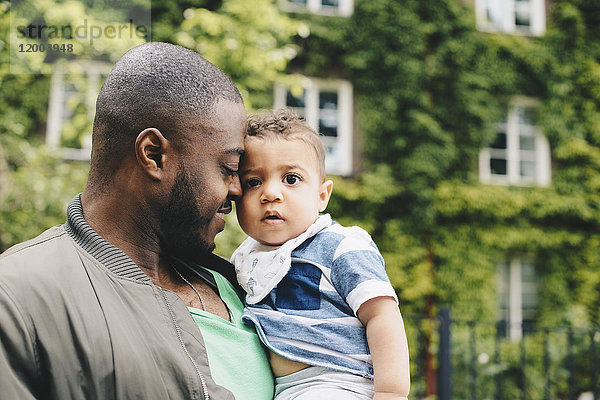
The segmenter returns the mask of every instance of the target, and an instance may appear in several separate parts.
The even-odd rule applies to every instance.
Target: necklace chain
[[[201,305],[203,311],[207,311],[206,310],[205,304],[203,298],[197,289],[193,286],[191,282],[184,277],[178,270],[179,269],[175,268],[172,264],[173,271],[174,270],[179,277],[190,287],[191,287],[198,297],[200,301]]]

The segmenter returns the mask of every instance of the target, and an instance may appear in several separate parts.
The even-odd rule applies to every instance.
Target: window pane
[[[535,176],[536,164],[534,161],[520,161],[520,176],[525,177],[529,177],[534,178]]]
[[[522,330],[523,334],[532,333],[536,331],[535,321],[532,319],[523,319],[522,324]]]
[[[337,136],[337,117],[334,113],[333,115],[326,115],[319,119],[319,133],[323,134],[324,136],[335,137]]]
[[[287,0],[290,1],[292,3],[294,3],[299,4],[306,5],[307,1],[308,0]]]
[[[508,335],[509,313],[509,272],[508,265],[503,262],[498,264],[497,270],[498,274],[498,302],[499,310],[498,319],[504,323],[504,326],[502,334],[504,336]]]
[[[503,7],[502,0],[486,0],[486,14],[487,22],[491,25],[498,27],[502,27],[502,15]]]
[[[338,98],[337,91],[331,92],[321,91],[319,94],[319,131],[322,135],[333,137],[337,136],[338,120],[337,112],[338,104]]]
[[[329,145],[325,147],[326,153],[326,163],[330,163],[334,165],[338,162],[338,150],[337,146]]]
[[[515,0],[515,23],[517,26],[530,27],[531,5],[529,0]]]
[[[524,310],[535,310],[537,306],[538,301],[537,298],[537,294],[533,291],[529,293],[523,293],[522,298],[522,305]]]
[[[495,141],[492,143],[491,148],[498,149],[506,149],[507,147],[507,138],[506,133],[502,132],[498,132],[496,136]]]
[[[522,306],[524,318],[533,318],[538,305],[537,288],[537,281],[534,264],[531,262],[522,262],[521,265],[522,295]]]
[[[295,107],[304,108],[305,106],[305,93],[304,91],[300,97],[296,97],[288,90],[286,94],[286,105],[289,107]]]
[[[500,321],[506,321],[507,325],[505,334],[510,338],[520,339],[521,334],[525,334],[534,330],[538,304],[537,287],[534,263],[530,261],[514,260],[509,263],[505,262],[499,263],[497,267],[498,277],[499,315]],[[520,279],[521,283],[514,286],[510,284],[514,283],[515,278]],[[514,311],[511,307],[520,307],[519,313]],[[519,276],[512,276],[513,272]]]
[[[535,268],[534,263],[525,261],[521,262],[521,278],[523,282],[530,283],[535,283],[536,281]]]
[[[531,150],[531,151],[535,150],[535,137],[533,136],[526,136],[520,135],[519,138],[519,146],[520,150]]]
[[[519,125],[535,125],[537,121],[537,109],[534,107],[517,107],[516,109],[518,120]]]
[[[301,120],[305,120],[305,109],[303,108],[294,108],[293,110],[298,116]]]
[[[322,5],[325,6],[329,6],[338,7],[339,5],[339,1],[337,0],[322,0]]]
[[[321,109],[332,110],[336,110],[337,108],[338,103],[337,92],[325,92],[321,91],[319,94],[319,108]]]
[[[76,107],[80,102],[81,93],[80,93],[75,85],[71,84],[64,88],[64,103],[62,109],[62,113],[61,120],[68,120],[72,118]]]
[[[507,160],[505,159],[491,158],[490,161],[490,169],[492,174],[499,175],[507,175]]]
[[[508,266],[506,263],[500,263],[498,266],[498,285],[499,305],[502,313],[508,309],[508,303],[509,305],[508,296],[509,294],[508,289],[509,285]]]

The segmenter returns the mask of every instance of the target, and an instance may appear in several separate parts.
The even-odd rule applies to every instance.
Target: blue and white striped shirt
[[[356,316],[359,307],[366,301],[374,297],[389,296],[397,298],[386,274],[384,260],[368,233],[359,227],[344,227],[334,222],[306,240],[292,251],[291,267],[286,275],[268,295],[256,304],[247,304],[243,319],[254,323],[261,339],[271,350],[285,358],[313,365],[373,378],[373,370],[364,327]]]

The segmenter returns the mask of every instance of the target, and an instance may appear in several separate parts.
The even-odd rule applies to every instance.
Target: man
[[[237,169],[243,146],[246,116],[241,96],[227,75],[192,51],[166,43],[148,43],[130,50],[117,62],[98,95],[94,125],[91,167],[86,189],[69,204],[66,224],[51,228],[38,237],[7,250],[0,258],[0,397],[10,399],[40,398],[45,399],[271,399],[274,387],[266,356],[255,333],[240,323],[241,303],[232,284],[233,267],[212,253],[215,235],[224,228],[223,215],[231,211],[231,199],[242,194]]]

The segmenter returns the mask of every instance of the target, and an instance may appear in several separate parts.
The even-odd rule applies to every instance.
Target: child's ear
[[[319,192],[319,202],[320,200],[319,208],[319,212],[323,212],[326,208],[332,192],[333,185],[333,181],[329,180],[325,181],[321,185]]]

